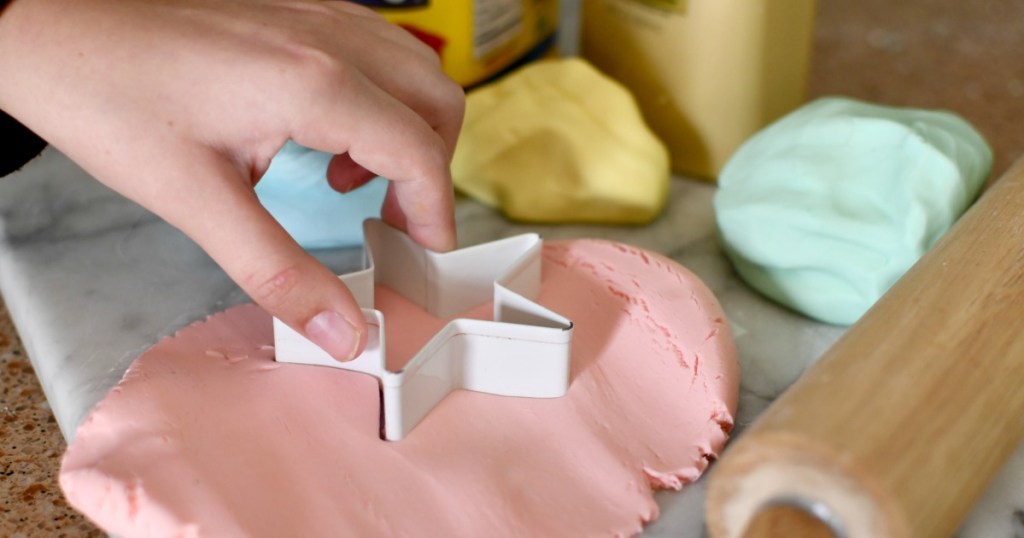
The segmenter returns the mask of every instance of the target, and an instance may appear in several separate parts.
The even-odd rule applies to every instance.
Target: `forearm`
[[[47,143],[0,107],[0,150],[0,177],[7,175],[17,170],[40,153]],[[9,84],[17,84],[17,77],[9,73],[2,78]],[[0,17],[2,17],[7,7],[11,2],[7,0],[0,0]],[[0,24],[0,33],[4,25]],[[0,35],[0,40],[4,39]]]

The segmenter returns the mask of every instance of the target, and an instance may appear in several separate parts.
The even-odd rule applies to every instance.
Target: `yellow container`
[[[369,6],[392,22],[404,27],[439,52],[445,72],[465,88],[484,82],[521,62],[543,54],[552,48],[558,21],[558,0],[360,0],[361,4]]]
[[[804,102],[810,58],[815,0],[583,0],[582,56],[633,91],[651,128],[663,139],[670,151],[673,170],[681,174],[713,179],[734,151],[751,134]]]

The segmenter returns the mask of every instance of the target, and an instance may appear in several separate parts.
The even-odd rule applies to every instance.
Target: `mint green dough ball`
[[[947,112],[887,107],[836,97],[813,101],[757,133],[738,149],[721,173],[713,204],[724,248],[742,278],[762,294],[805,315],[834,324],[851,325],[937,241],[975,199],[990,171],[993,153],[979,133],[963,119]]]

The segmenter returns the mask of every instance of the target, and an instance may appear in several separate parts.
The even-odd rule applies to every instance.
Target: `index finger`
[[[347,152],[353,161],[376,174],[393,181],[399,207],[405,218],[409,235],[420,244],[437,251],[451,250],[455,246],[454,203],[450,169],[451,154],[448,142],[420,115],[357,72],[349,71],[337,83],[331,95],[323,95],[315,105],[301,111],[291,136],[297,143],[319,150],[339,154]]]

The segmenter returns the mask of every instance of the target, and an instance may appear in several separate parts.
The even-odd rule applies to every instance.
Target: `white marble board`
[[[89,409],[117,382],[131,361],[159,338],[247,298],[202,251],[187,238],[146,211],[99,184],[52,148],[21,172],[0,182],[0,288],[64,435],[68,440]],[[461,198],[457,203],[457,220],[461,244],[469,245],[528,231],[538,231],[546,238],[602,237],[664,253],[697,273],[720,298],[734,330],[743,369],[737,435],[841,335],[842,329],[810,321],[759,297],[738,280],[718,247],[711,206],[712,184],[675,178],[665,215],[645,227],[581,226],[538,226],[511,223],[489,208]],[[1024,537],[1024,449],[1017,451],[969,517],[958,535],[971,538]],[[703,537],[703,504],[705,479],[678,493],[659,493],[662,517],[645,531],[645,536]],[[318,256],[337,272],[355,267],[360,258],[358,249],[317,252]]]

